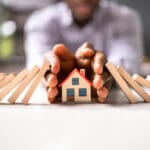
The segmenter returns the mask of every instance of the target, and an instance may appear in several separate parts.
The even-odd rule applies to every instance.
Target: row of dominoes
[[[22,101],[23,104],[28,104],[29,101],[34,91],[42,79],[45,73],[49,68],[49,66],[50,66],[48,62],[45,62],[41,68],[37,66],[36,66],[30,71],[26,70],[28,69],[23,69],[17,76],[15,73],[11,73],[7,75],[4,73],[0,73],[0,101],[17,86],[17,87],[10,97],[8,101],[12,104],[14,104],[20,95],[30,83],[32,81],[33,81],[27,92],[23,98]],[[129,100],[130,103],[136,103],[137,101],[136,97],[133,94],[130,89],[129,85],[143,98],[145,102],[150,102],[150,95],[147,94],[140,85],[150,88],[150,76],[146,77],[148,78],[146,79],[141,76],[136,74],[132,77],[128,74],[124,68],[120,66],[116,67],[111,63],[109,61],[105,66],[116,81],[117,83],[120,87]]]
[[[31,82],[32,80],[32,83],[29,88],[27,92],[23,98],[22,101],[23,104],[28,104],[29,101],[34,91],[38,85],[41,81],[44,76],[45,72],[49,69],[49,65],[50,66],[48,62],[45,62],[41,68],[37,66],[36,66],[30,71],[26,70],[28,69],[23,69],[17,76],[15,73],[11,73],[7,75],[4,73],[0,73],[0,90],[1,88],[0,95],[0,100],[1,100],[16,87],[15,92],[14,90],[11,96],[10,96],[8,101],[12,104],[14,104],[15,103],[17,99],[20,95]]]
[[[143,98],[145,102],[150,102],[150,95],[144,91],[142,87],[140,86],[146,86],[144,87],[150,88],[150,76],[146,76],[148,77],[146,79],[139,75],[135,74],[131,77],[126,71],[123,67],[119,66],[115,67],[111,62],[109,62],[105,65],[108,70],[122,90],[128,99],[130,103],[136,103],[137,101],[136,97],[133,94],[130,89],[131,86],[142,98]]]

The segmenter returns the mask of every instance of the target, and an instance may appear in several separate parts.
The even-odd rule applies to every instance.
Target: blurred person
[[[135,72],[139,73],[140,69],[140,63],[143,58],[142,36],[141,23],[138,15],[136,11],[129,8],[125,6],[117,4],[117,3],[99,0],[65,0],[57,4],[43,9],[32,14],[26,24],[25,29],[25,40],[26,64],[28,68],[32,67],[36,64],[42,62],[45,54],[47,53],[47,57],[52,65],[51,70],[46,82],[49,88],[48,93],[49,98],[51,103],[57,94],[58,96],[58,90],[57,85],[59,81],[63,80],[64,76],[70,72],[74,67],[80,68],[83,67],[89,70],[89,77],[93,82],[100,102],[104,102],[105,98],[108,93],[108,88],[106,83],[110,77],[104,67],[104,63],[106,62],[106,57],[110,61],[117,65],[122,65],[131,73]],[[94,45],[86,44],[79,46],[86,41]],[[63,43],[65,45],[55,45],[59,43]],[[104,97],[102,93],[107,93]]]

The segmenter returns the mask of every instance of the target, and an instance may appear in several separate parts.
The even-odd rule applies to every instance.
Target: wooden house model
[[[74,69],[65,79],[65,80],[62,81],[59,86],[62,88],[62,102],[74,101],[77,102],[91,102],[91,88],[92,84],[85,76],[85,69],[80,69],[80,72],[78,69]]]

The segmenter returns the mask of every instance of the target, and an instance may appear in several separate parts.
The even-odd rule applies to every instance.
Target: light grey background
[[[137,10],[141,16],[142,22],[143,22],[144,36],[145,54],[147,57],[147,54],[150,58],[150,18],[149,20],[150,16],[150,1],[148,0],[116,0],[119,2],[127,5]]]

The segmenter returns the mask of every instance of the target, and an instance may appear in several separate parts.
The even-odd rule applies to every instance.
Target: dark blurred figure
[[[138,15],[136,11],[131,9],[126,6],[120,5],[116,3],[110,1],[100,0],[66,0],[55,5],[49,6],[43,9],[32,14],[27,23],[25,27],[25,35],[26,39],[25,44],[27,63],[28,68],[36,64],[37,64],[37,60],[40,61],[45,53],[50,50],[51,50],[54,45],[58,43],[64,43],[70,50],[75,51],[83,42],[87,41],[93,44],[97,50],[102,50],[106,54],[108,59],[114,63],[123,65],[129,72],[139,72],[140,67],[140,63],[143,58],[142,34],[141,27],[141,23]]]

